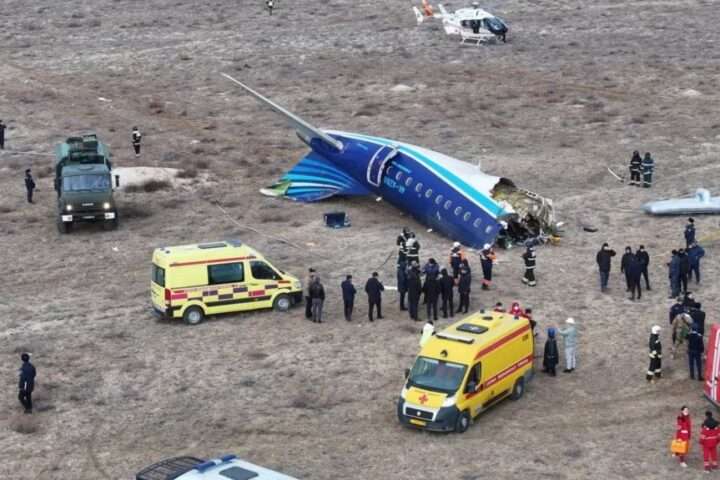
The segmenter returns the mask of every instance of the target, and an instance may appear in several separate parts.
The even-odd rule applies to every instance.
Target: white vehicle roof
[[[136,475],[136,480],[299,480],[293,477],[238,459],[235,455],[227,455],[219,458],[205,461],[191,457],[178,457],[162,461],[147,468]]]

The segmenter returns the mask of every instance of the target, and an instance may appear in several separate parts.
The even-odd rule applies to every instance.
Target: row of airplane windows
[[[452,206],[452,200],[445,200],[442,194],[437,194],[434,201],[436,205],[440,206],[442,203],[442,208],[449,211]],[[398,170],[394,177],[397,182],[401,182],[405,176],[404,172]],[[416,193],[422,194],[423,185],[422,182],[418,182],[414,189]],[[473,228],[481,228],[482,220],[479,216],[473,223]],[[413,177],[409,176],[404,181],[405,187],[409,188],[413,182]],[[469,222],[472,217],[471,212],[467,211],[462,217],[465,222]],[[424,194],[425,198],[430,199],[433,195],[433,190],[429,187]],[[462,206],[457,206],[453,213],[459,217],[463,210]],[[393,177],[393,166],[388,166],[387,175]],[[488,233],[492,230],[492,226],[486,226],[486,233]]]

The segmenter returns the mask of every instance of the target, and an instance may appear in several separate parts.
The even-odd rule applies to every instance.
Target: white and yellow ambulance
[[[433,336],[423,345],[414,365],[408,374],[397,405],[397,414],[401,424],[426,430],[464,432],[476,416],[504,398],[520,399],[533,372],[534,339],[528,320],[505,313],[481,311],[466,317]]]
[[[276,268],[257,251],[239,241],[223,241],[210,243],[155,248],[152,259],[151,297],[154,312],[162,318],[182,318],[187,324],[198,324],[208,315],[268,308],[285,311],[293,305],[302,301],[302,283],[295,277]]]

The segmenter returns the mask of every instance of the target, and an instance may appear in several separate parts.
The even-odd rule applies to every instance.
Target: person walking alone
[[[384,291],[384,285],[378,280],[379,272],[373,272],[371,278],[368,279],[366,283],[365,288],[368,298],[368,317],[370,322],[374,322],[373,313],[373,309],[376,309],[378,320],[383,318],[381,311],[382,292]]]
[[[682,406],[680,414],[676,419],[676,430],[674,439],[685,443],[684,451],[674,453],[674,455],[678,460],[680,464],[683,468],[687,467],[686,461],[686,457],[689,451],[689,448],[691,436],[691,419],[689,414],[689,410],[687,406]]]
[[[659,335],[661,330],[660,326],[656,325],[651,328],[651,333],[648,344],[649,348],[649,356],[650,360],[646,378],[648,382],[652,383],[661,378],[662,372],[661,366],[662,360],[662,347]]]
[[[547,331],[547,339],[544,347],[543,364],[543,372],[547,373],[552,376],[556,376],[556,367],[559,362],[559,356],[557,344],[555,336],[555,329],[551,326]]]
[[[570,373],[574,371],[576,367],[576,358],[577,336],[575,325],[575,320],[572,318],[566,318],[566,328],[557,330],[558,332],[563,338],[565,359],[566,361],[566,368],[562,371],[565,373]]]
[[[446,268],[441,269],[439,281],[442,301],[442,312],[443,318],[448,318],[448,313],[450,317],[454,317],[453,291],[454,287],[454,279],[449,274]]]
[[[25,177],[24,179],[27,197],[27,202],[33,204],[33,193],[36,188],[36,184],[33,178],[31,173],[31,169],[25,169]]]
[[[312,321],[315,323],[322,323],[322,311],[325,295],[324,287],[320,281],[319,277],[316,275],[309,289],[311,301],[311,307]]]
[[[352,275],[347,275],[345,280],[341,284],[342,294],[344,306],[344,316],[346,321],[351,321],[354,307],[354,300],[356,293],[356,289],[352,282]]]
[[[135,156],[138,157],[140,156],[141,146],[142,135],[139,130],[137,126],[135,126],[132,131],[131,136],[132,145],[135,153]]]
[[[536,257],[535,248],[532,246],[528,246],[525,253],[522,256],[524,262],[525,268],[525,273],[522,282],[527,285],[532,287],[536,286],[535,270],[536,264]]]
[[[616,254],[615,250],[610,249],[608,243],[603,243],[600,251],[596,255],[596,263],[597,263],[600,276],[600,280],[601,292],[606,292],[608,289],[608,284],[611,267],[611,260]]]
[[[702,425],[699,442],[703,449],[703,454],[704,470],[707,473],[718,468],[717,457],[717,447],[720,436],[719,424],[713,417],[712,411],[705,411],[705,419]]]
[[[4,150],[5,140],[5,133],[6,125],[2,122],[4,121],[0,120],[0,150]]]
[[[36,370],[30,361],[30,356],[27,352],[21,354],[22,365],[19,371],[19,393],[18,397],[20,402],[24,408],[24,413],[31,414],[33,409],[32,398],[32,393],[34,389],[34,385],[36,376]]]
[[[305,279],[305,291],[304,295],[305,299],[305,315],[306,319],[312,319],[312,303],[310,295],[310,288],[315,278],[315,271],[313,268],[309,268],[308,273]]]

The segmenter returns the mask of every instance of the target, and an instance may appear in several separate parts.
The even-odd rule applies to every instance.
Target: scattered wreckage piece
[[[641,208],[647,213],[653,215],[681,215],[704,214],[716,214],[720,213],[720,197],[711,197],[710,192],[706,189],[702,188],[698,188],[693,197],[669,199],[645,203]]]

